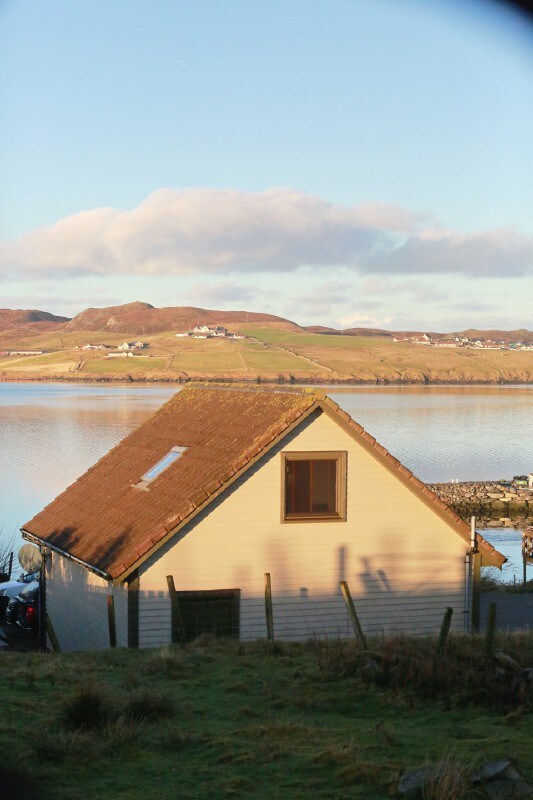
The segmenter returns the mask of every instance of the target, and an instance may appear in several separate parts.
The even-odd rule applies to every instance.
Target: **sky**
[[[0,0],[0,308],[36,308],[71,317],[84,309],[142,300],[159,307],[184,305],[275,313],[304,325],[367,326],[397,330],[453,331],[468,328],[533,329],[533,19],[504,3],[481,0],[261,0],[38,0]]]

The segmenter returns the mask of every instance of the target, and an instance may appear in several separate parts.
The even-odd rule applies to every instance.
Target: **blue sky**
[[[326,0],[212,1],[42,0],[38,3],[0,0],[0,93],[2,121],[0,168],[0,306],[33,307],[72,315],[86,307],[142,300],[158,305],[187,305],[269,311],[305,324],[362,325],[400,329],[454,330],[464,327],[533,327],[533,24],[503,4],[473,0]]]

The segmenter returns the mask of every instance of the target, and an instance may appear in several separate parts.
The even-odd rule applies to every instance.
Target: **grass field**
[[[85,373],[98,374],[105,373],[128,374],[141,371],[146,372],[156,370],[161,370],[165,368],[166,360],[162,358],[157,358],[141,357],[139,358],[130,358],[94,359],[87,361],[81,371]]]
[[[54,374],[77,375],[130,374],[140,379],[157,371],[162,377],[173,378],[178,373],[200,374],[207,377],[233,373],[245,377],[249,374],[276,376],[281,373],[288,379],[295,374],[303,379],[311,373],[324,382],[332,379],[374,382],[430,383],[437,382],[465,383],[486,382],[512,382],[527,383],[533,381],[533,351],[480,351],[463,348],[451,350],[425,347],[395,342],[385,337],[336,336],[306,333],[278,327],[243,324],[236,326],[256,340],[229,341],[222,339],[182,339],[169,332],[141,337],[149,345],[148,352],[153,358],[149,360],[130,360],[125,367],[105,358],[101,351],[82,351],[73,349],[89,342],[104,343],[115,346],[135,336],[105,332],[39,333],[8,331],[0,333],[0,349],[50,349],[52,353],[39,357],[0,359],[0,374],[39,377]],[[82,358],[85,362],[81,371],[76,370]]]
[[[22,800],[107,800],[135,798],[146,800],[188,800],[240,798],[308,800],[314,798],[377,800],[391,796],[403,771],[434,761],[447,761],[458,779],[476,763],[513,756],[528,781],[533,781],[531,750],[533,727],[531,691],[507,687],[485,665],[482,639],[451,638],[441,659],[436,662],[434,640],[384,639],[372,643],[372,661],[381,665],[380,676],[368,674],[368,656],[354,642],[316,642],[305,645],[277,645],[273,653],[264,642],[249,644],[203,638],[183,649],[176,646],[154,651],[119,650],[88,654],[55,655],[4,653],[0,659],[0,680],[3,688],[0,745],[3,766],[2,785],[26,787],[30,793],[5,795]],[[533,663],[533,637],[517,634],[498,638],[498,646],[525,664]],[[466,793],[438,794],[437,788],[425,800],[464,800]]]

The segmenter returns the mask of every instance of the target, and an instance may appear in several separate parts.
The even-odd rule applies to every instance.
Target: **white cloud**
[[[466,275],[503,277],[529,274],[533,265],[533,238],[508,229],[464,235],[431,227],[424,230],[425,217],[395,206],[376,203],[353,207],[339,205],[287,188],[275,188],[257,194],[228,190],[193,189],[156,191],[131,212],[104,207],[66,217],[50,227],[38,229],[0,247],[0,270],[5,277],[18,278],[30,276],[36,278],[91,275],[188,275],[294,271],[302,267],[325,269],[338,267],[369,274],[417,274],[462,273]]]
[[[385,328],[393,323],[396,318],[392,315],[386,316],[380,316],[370,315],[363,312],[358,312],[343,316],[337,321],[343,328],[357,327]]]
[[[378,276],[367,278],[363,281],[360,290],[360,295],[371,296],[377,295],[390,298],[402,294],[406,295],[416,302],[423,303],[448,300],[451,294],[435,287],[431,287],[417,280],[394,281],[387,277]]]
[[[187,299],[195,305],[219,307],[221,305],[240,303],[248,303],[256,299],[258,295],[263,295],[261,291],[254,290],[249,287],[238,284],[223,281],[215,283],[204,281],[193,284],[186,293]]]
[[[377,248],[363,255],[359,265],[363,271],[399,274],[435,274],[458,273],[474,277],[486,277],[501,278],[523,276],[533,273],[533,237],[524,235],[510,227],[495,230],[465,234],[461,234],[435,229],[424,231],[404,238],[403,242],[394,247],[390,247],[390,241],[382,240]]]

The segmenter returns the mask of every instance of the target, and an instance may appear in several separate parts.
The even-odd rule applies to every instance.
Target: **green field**
[[[247,368],[259,371],[271,371],[275,370],[284,371],[298,370],[309,371],[316,371],[316,367],[303,359],[299,358],[295,355],[275,349],[265,350],[254,350],[250,349],[245,352],[244,357],[246,362]]]
[[[166,359],[162,358],[139,357],[141,358],[134,358],[93,359],[87,362],[79,372],[97,374],[114,373],[119,374],[160,370],[164,370],[166,363]]]
[[[66,655],[3,653],[0,662],[2,693],[0,740],[3,797],[48,800],[127,800],[192,800],[238,798],[307,800],[314,798],[376,800],[392,796],[402,772],[432,762],[446,763],[447,772],[460,782],[476,763],[513,756],[527,780],[533,781],[531,746],[533,727],[531,691],[508,688],[485,663],[482,639],[452,638],[437,662],[435,640],[382,639],[372,644],[371,663],[380,664],[381,673],[368,673],[369,656],[353,643],[315,641],[306,645],[277,645],[273,653],[264,642],[249,644],[204,638],[183,648],[176,646],[154,651],[113,651]],[[497,645],[524,663],[533,663],[533,636],[500,636]],[[426,800],[466,800],[470,795],[459,792],[439,795],[437,786],[425,795]],[[25,787],[29,794],[15,794],[16,787]]]

